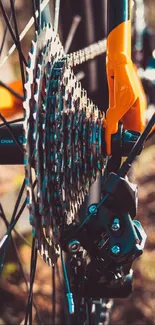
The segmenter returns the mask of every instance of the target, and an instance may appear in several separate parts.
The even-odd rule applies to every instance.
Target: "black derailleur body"
[[[75,254],[82,247],[87,251],[89,256],[86,269],[83,290],[84,296],[95,298],[110,297],[127,297],[132,291],[132,273],[131,271],[132,263],[136,258],[142,254],[146,239],[146,235],[139,221],[133,220],[136,215],[138,199],[137,185],[129,182],[127,178],[122,178],[114,173],[110,173],[104,186],[102,199],[99,205],[92,204],[88,209],[88,213],[90,216],[86,222],[79,223],[75,223],[69,226],[64,233],[62,242],[62,246],[65,251],[69,251]]]

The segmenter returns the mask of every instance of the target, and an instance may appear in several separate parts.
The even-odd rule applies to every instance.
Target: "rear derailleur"
[[[67,252],[71,253],[70,263],[71,267],[70,273],[71,273],[73,293],[79,290],[83,297],[96,299],[101,298],[126,298],[132,291],[132,264],[134,260],[142,254],[146,239],[146,234],[139,221],[134,220],[137,210],[138,195],[137,194],[137,185],[129,182],[127,178],[121,177],[117,174],[111,172],[104,186],[102,198],[99,204],[92,204],[88,209],[88,215],[82,223],[75,222],[67,227],[64,231],[62,238],[62,248]]]

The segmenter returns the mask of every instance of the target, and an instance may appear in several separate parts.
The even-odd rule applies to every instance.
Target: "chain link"
[[[88,61],[89,60],[93,59],[98,56],[105,53],[106,51],[106,40],[104,39],[88,46],[81,50],[79,50],[70,54],[67,55],[67,60],[70,67],[74,67],[78,65]]]

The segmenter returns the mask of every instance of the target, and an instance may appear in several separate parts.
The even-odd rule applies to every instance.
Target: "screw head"
[[[80,247],[81,246],[79,241],[77,240],[73,240],[68,243],[68,248],[70,252],[75,253],[78,251],[79,251]]]
[[[120,252],[121,251],[119,246],[118,245],[114,245],[111,249],[111,251],[114,255],[118,255]]]
[[[114,231],[118,231],[120,229],[120,225],[119,220],[118,218],[115,218],[111,227],[112,230]]]
[[[93,204],[89,206],[89,213],[93,213],[97,212],[97,208],[95,204]]]

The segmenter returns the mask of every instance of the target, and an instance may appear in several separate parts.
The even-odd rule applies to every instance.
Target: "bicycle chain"
[[[78,65],[88,61],[89,60],[94,59],[95,57],[105,53],[106,51],[106,40],[104,39],[88,46],[81,50],[68,54],[67,57],[68,65],[69,63],[70,67],[74,67]]]
[[[96,178],[97,172],[102,170],[105,166],[105,160],[102,143],[102,128],[104,116],[87,96],[86,91],[81,87],[81,83],[77,81],[72,69],[77,64],[83,61],[84,51],[79,51],[69,55],[65,56],[62,46],[58,37],[49,25],[41,31],[37,33],[29,54],[29,65],[27,69],[26,96],[24,104],[25,112],[25,120],[24,124],[25,136],[24,151],[25,149],[25,164],[27,191],[27,199],[30,215],[30,222],[33,228],[33,234],[36,238],[36,244],[46,263],[50,265],[55,262],[59,253],[59,246],[60,228],[67,224],[72,223],[92,184]],[[32,162],[34,169],[37,183],[36,190],[33,189],[33,183]],[[99,48],[94,47],[96,53],[99,53]],[[91,57],[90,51],[86,58]]]

